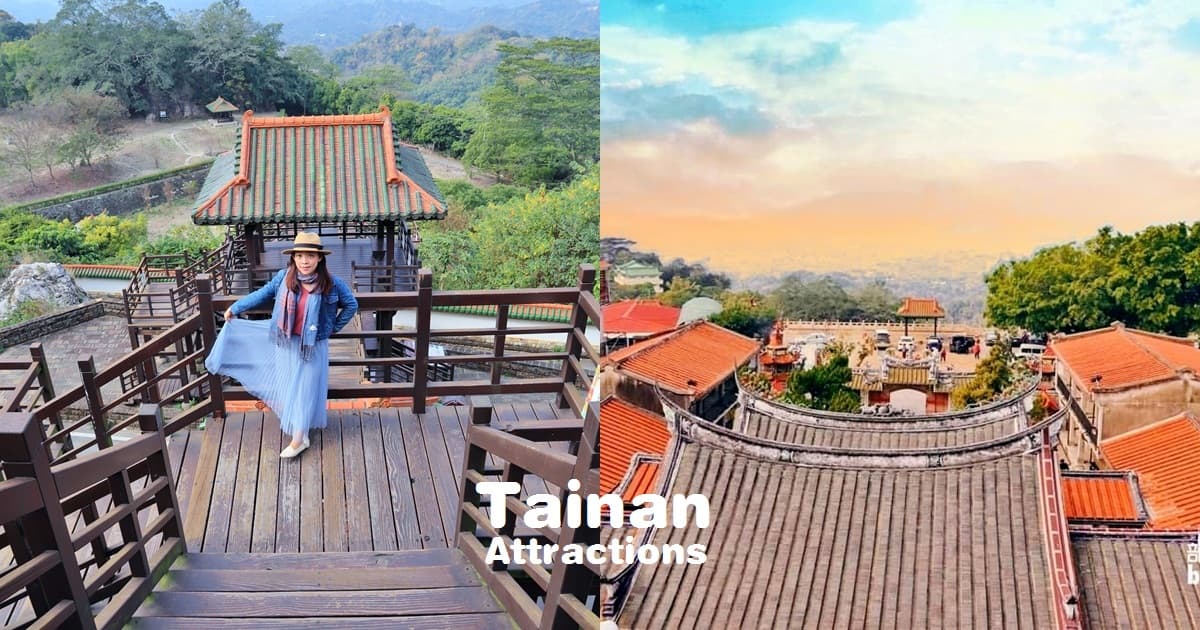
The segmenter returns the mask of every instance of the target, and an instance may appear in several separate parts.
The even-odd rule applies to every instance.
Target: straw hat
[[[305,232],[298,232],[293,243],[293,247],[282,251],[282,255],[290,255],[296,252],[313,252],[325,255],[329,255],[333,252],[322,248],[320,236],[318,234]]]

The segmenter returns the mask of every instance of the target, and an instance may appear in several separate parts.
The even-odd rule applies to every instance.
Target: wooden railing
[[[414,375],[412,383],[377,383],[330,385],[329,398],[363,398],[412,397],[414,413],[423,413],[427,397],[528,393],[552,393],[557,395],[559,407],[572,409],[577,416],[581,416],[599,357],[597,349],[587,338],[588,322],[599,329],[602,311],[592,292],[596,272],[591,265],[582,265],[577,287],[569,288],[458,291],[432,291],[432,274],[425,270],[420,271],[417,292],[360,294],[356,296],[364,320],[373,312],[416,308],[416,330],[371,330],[337,333],[332,338],[375,339],[414,339],[415,357],[384,356],[368,358],[333,357],[329,365],[389,369],[393,366],[411,366]],[[464,336],[484,336],[494,338],[493,353],[438,357],[435,361],[446,364],[481,363],[491,365],[487,380],[434,382],[428,377],[429,363],[428,348],[432,339]],[[494,327],[431,330],[431,313],[435,306],[494,306],[498,309]],[[508,309],[511,305],[539,303],[568,304],[572,309],[571,323],[535,327],[509,328]],[[506,336],[517,333],[562,334],[565,338],[564,349],[552,352],[509,352],[505,347]],[[561,363],[560,376],[552,378],[525,378],[501,380],[504,365],[529,361],[557,361]],[[236,301],[236,296],[213,296],[204,277],[197,280],[202,312],[221,313]],[[222,395],[231,400],[247,400],[253,397],[240,387],[226,387]]]
[[[150,403],[160,406],[177,404],[184,408],[172,416],[165,429],[168,435],[213,412],[211,392],[212,377],[201,370],[209,346],[202,341],[216,337],[204,335],[204,319],[197,312],[103,369],[97,370],[91,355],[81,356],[77,362],[82,384],[56,396],[33,411],[43,426],[52,427],[42,439],[49,453],[54,453],[54,464],[69,460],[91,448],[106,449],[113,446],[112,435],[138,421],[136,413],[124,410],[141,403]],[[106,400],[102,391],[106,384],[122,382],[133,385],[111,400]],[[87,410],[82,417],[70,422],[63,422],[62,412],[82,402]],[[80,441],[72,440],[72,433],[81,429],[91,429],[92,438]],[[177,354],[160,367],[160,357],[169,350]],[[181,384],[166,392],[161,391],[169,384]]]
[[[567,564],[561,562],[566,545],[579,545],[584,548],[600,542],[597,528],[571,528],[563,516],[561,528],[532,528],[532,535],[520,535],[517,524],[530,508],[515,496],[507,496],[505,525],[496,528],[485,514],[490,505],[482,500],[476,484],[487,481],[522,482],[527,475],[535,475],[560,489],[560,506],[564,506],[569,480],[577,480],[581,484],[578,495],[599,494],[599,404],[589,404],[585,419],[518,423],[501,428],[490,427],[492,410],[485,398],[472,399],[462,486],[460,490],[460,518],[457,545],[520,628],[547,630],[599,627],[600,566],[589,563]],[[509,549],[517,537],[559,546],[551,566],[530,562],[522,565],[490,563],[486,560],[489,547],[499,538]],[[548,449],[545,442],[570,441],[574,454]],[[502,468],[488,467],[489,455],[503,463]]]
[[[0,459],[3,463],[4,481],[0,481],[0,550],[10,550],[13,560],[0,576],[0,609],[15,604],[29,605],[37,619],[28,627],[122,628],[186,545],[157,407],[144,404],[138,417],[143,433],[120,446],[80,457],[68,463],[52,465],[42,445],[40,420],[30,413],[0,413]],[[108,498],[106,511],[72,533],[70,524],[87,508],[95,509],[97,499]],[[108,540],[114,533],[120,541],[110,548]]]
[[[391,292],[412,291],[417,289],[419,266],[399,263],[390,265],[384,264],[372,264],[360,265],[355,261],[351,261],[351,287],[356,293],[379,292]]]

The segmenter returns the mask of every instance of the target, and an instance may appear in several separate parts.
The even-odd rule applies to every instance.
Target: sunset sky
[[[1106,223],[1128,233],[1152,223],[1200,220],[1200,5],[1193,2],[1066,2],[1013,8],[1010,3],[919,2],[915,3],[719,2],[606,0],[602,1],[602,234],[634,238],[642,249],[706,262],[716,269],[743,274],[867,268],[899,258],[952,257],[964,252],[1001,256],[1030,254],[1037,246],[1086,238]]]

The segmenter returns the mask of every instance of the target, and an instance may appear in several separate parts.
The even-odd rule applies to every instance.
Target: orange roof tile
[[[927,318],[940,318],[945,317],[945,311],[938,304],[937,299],[927,298],[917,298],[905,297],[903,303],[896,313],[904,317]]]
[[[1200,527],[1200,422],[1189,412],[1101,441],[1102,454],[1114,468],[1136,472],[1141,490],[1150,512],[1151,524],[1155,529],[1175,529]]]
[[[667,306],[652,301],[634,300],[625,300],[607,305],[603,309],[603,326],[605,335],[620,334],[651,334],[670,330],[676,327],[681,309]]]
[[[634,467],[628,476],[621,491],[622,500],[628,504],[636,497],[642,494],[651,494],[656,492],[661,460],[654,460],[638,456],[635,460]]]
[[[611,397],[601,402],[600,426],[601,466],[600,493],[605,494],[613,492],[626,476],[635,455],[642,453],[660,457],[665,454],[670,438],[665,419],[622,400]]]
[[[1064,509],[1068,520],[1101,521],[1140,521],[1145,519],[1140,515],[1134,500],[1134,491],[1129,477],[1125,475],[1082,473],[1077,474],[1065,473],[1062,480]]]
[[[1187,339],[1129,329],[1118,323],[1106,328],[1079,333],[1053,340],[1051,344],[1059,361],[1065,364],[1078,381],[1087,385],[1093,391],[1110,391],[1177,378],[1180,370],[1200,371],[1200,351]],[[1101,377],[1098,384],[1091,383],[1096,376]]]
[[[737,367],[744,364],[759,351],[761,345],[756,341],[706,321],[695,321],[669,333],[651,338],[609,354],[605,361],[623,372],[681,394],[703,394],[717,386],[732,374]]]

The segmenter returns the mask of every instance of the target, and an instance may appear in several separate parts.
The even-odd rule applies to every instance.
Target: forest
[[[236,0],[218,0],[204,9],[171,18],[160,4],[147,0],[65,0],[53,21],[29,25],[0,11],[0,152],[5,167],[35,174],[88,170],[121,142],[123,129],[164,112],[170,117],[201,115],[203,105],[219,95],[244,108],[288,114],[349,114],[391,109],[395,133],[404,140],[461,160],[467,168],[492,174],[502,183],[483,190],[465,181],[441,181],[451,219],[422,225],[422,253],[443,288],[573,285],[579,262],[595,262],[599,236],[599,40],[530,39],[485,26],[477,33],[452,37],[410,29],[378,35],[400,52],[390,60],[360,60],[350,73],[312,46],[285,47],[278,24],[261,24]],[[186,228],[151,240],[137,217],[97,217],[75,224],[51,221],[18,209],[0,211],[1,252],[6,261],[131,262],[147,251],[212,247],[212,237]],[[416,98],[439,79],[468,86],[469,93],[454,94],[458,107]],[[473,65],[462,60],[481,56],[490,59]]]

